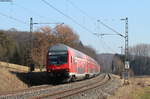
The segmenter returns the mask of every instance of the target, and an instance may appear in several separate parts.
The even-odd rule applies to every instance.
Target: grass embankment
[[[23,66],[15,64],[12,64],[4,62],[0,62],[0,93],[13,91],[27,88],[30,86],[30,87],[35,86],[47,84],[50,84],[48,76],[47,77],[46,73],[44,69],[41,73],[39,69],[35,69],[35,71],[33,72],[29,72],[28,73],[29,69],[27,66]]]
[[[122,87],[117,90],[114,96],[110,96],[109,99],[150,99],[150,75],[149,77],[147,76],[143,77],[145,76],[141,77],[138,77],[132,78],[128,81],[130,81],[130,84],[128,85],[126,85]]]
[[[23,66],[15,64],[12,64],[4,62],[0,62],[0,93],[7,91],[12,91],[26,88],[28,87],[27,84],[26,84],[17,77],[15,73],[24,72],[28,72],[28,67]]]
[[[8,91],[13,91],[22,89],[27,88],[28,88],[27,84],[26,84],[17,77],[14,73],[15,72],[19,72],[13,69],[7,68],[5,68],[0,66],[0,93]]]
[[[4,62],[0,62],[0,67],[4,68],[8,68],[15,69],[19,71],[21,71],[28,72],[29,68],[26,66],[19,65],[15,64],[12,64]]]

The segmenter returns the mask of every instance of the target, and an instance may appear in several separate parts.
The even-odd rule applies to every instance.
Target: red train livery
[[[88,78],[97,75],[99,72],[100,74],[100,67],[96,61],[90,57],[81,52],[74,49],[70,47],[63,44],[56,44],[48,49],[47,61],[47,65],[46,67],[47,71],[50,75],[51,76],[59,79],[60,78],[70,78],[71,80],[75,80],[84,78]]]

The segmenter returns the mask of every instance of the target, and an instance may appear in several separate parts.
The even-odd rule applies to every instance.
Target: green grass
[[[138,90],[131,95],[133,98],[134,99],[150,99],[150,86],[149,86],[147,87],[146,87],[140,90]]]
[[[145,87],[144,90],[144,94],[143,92],[140,96],[141,99],[150,99],[150,85],[149,87]]]

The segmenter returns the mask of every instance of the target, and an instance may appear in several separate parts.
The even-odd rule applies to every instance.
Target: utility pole
[[[33,41],[32,43],[33,39],[33,33],[32,35],[33,31],[33,26],[34,22],[33,24],[33,18],[31,16],[30,21],[30,36],[31,34],[30,40],[31,46],[30,46],[32,50],[33,45]]]
[[[33,39],[33,27],[34,25],[45,24],[54,24],[61,25],[65,23],[46,23],[40,22],[36,23],[38,22],[33,22],[33,18],[31,16],[30,21],[30,38],[29,36],[30,40],[29,44],[30,43],[29,45],[30,47],[29,53],[30,51],[29,56],[29,63],[28,63],[31,70],[31,66],[33,65],[32,60],[32,54],[31,56],[32,52],[33,51],[31,51],[33,47],[33,41],[32,43]],[[43,57],[43,56],[42,55],[42,57]]]
[[[31,16],[30,21],[30,29],[29,40],[27,50],[28,56],[27,54],[28,58],[27,56],[27,61],[29,68],[29,72],[32,72],[32,69],[31,68],[33,64],[32,61],[32,54],[33,42],[32,43],[33,39],[33,33],[32,35],[33,31],[33,18]]]
[[[34,32],[33,31],[33,18],[31,16],[30,21],[30,33]]]
[[[128,18],[127,17],[124,19],[120,19],[124,21],[125,21],[125,61],[126,61],[130,60],[128,58]]]
[[[124,21],[125,21],[125,60],[124,65],[125,63],[124,72],[124,84],[129,84],[128,80],[129,76],[129,67],[130,69],[129,62],[129,54],[128,50],[129,52],[128,46],[129,48],[128,43],[128,18],[127,17],[124,19],[120,19]]]
[[[117,34],[104,34],[92,33],[97,36],[111,35],[118,35],[124,38],[125,40],[125,55],[124,68],[122,75],[124,78],[124,84],[129,84],[128,80],[129,76],[129,67],[130,69],[129,62],[129,58],[128,45],[128,18],[127,17],[124,19],[120,19],[124,21],[125,21],[125,35],[123,35],[110,27],[109,27],[100,21],[98,19],[98,23],[99,22],[104,25],[104,26],[108,28]]]
[[[33,45],[33,41],[32,43],[33,39],[33,33],[32,35],[33,31],[33,26],[34,22],[33,24],[33,18],[31,16],[30,21],[30,33],[31,37],[30,38],[31,42],[30,40],[31,46],[30,46],[32,50]]]
[[[123,55],[123,47],[122,46],[118,47],[120,48],[120,54]]]

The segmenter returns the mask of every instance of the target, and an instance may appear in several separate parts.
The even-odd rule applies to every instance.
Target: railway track
[[[22,99],[20,98],[25,99],[25,97],[26,97],[34,92],[36,92],[36,91],[48,88],[53,87],[49,85],[40,85],[42,86],[38,86],[25,89],[13,91],[14,92],[4,92],[0,93],[0,99]]]
[[[63,98],[75,95],[76,94],[81,93],[88,90],[95,88],[99,86],[103,86],[104,85],[111,80],[111,76],[108,74],[102,74],[100,75],[98,76],[100,77],[97,77],[87,80],[88,84],[83,81],[72,83],[65,84],[54,86],[49,86],[47,85],[34,88],[23,90],[19,92],[17,91],[13,93],[3,94],[5,95],[0,95],[0,99],[17,99],[15,98],[24,99],[39,99],[48,98],[52,99]]]
[[[100,80],[84,85],[74,88],[64,90],[51,93],[39,96],[29,98],[32,99],[41,99],[46,98],[55,99],[59,99],[67,97],[78,94],[79,93],[81,93],[88,90],[95,88],[99,86],[101,86],[107,83],[111,78],[112,77],[108,74],[104,75]]]

